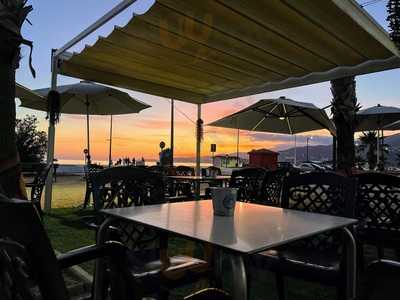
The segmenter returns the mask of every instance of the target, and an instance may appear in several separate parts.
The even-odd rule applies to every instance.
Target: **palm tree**
[[[332,107],[333,120],[336,126],[337,134],[337,169],[345,172],[345,173],[350,174],[355,164],[355,154],[354,135],[356,118],[356,113],[359,109],[359,105],[357,104],[356,91],[356,86],[355,77],[347,77],[343,78],[337,79],[331,81],[331,91],[333,96]]]
[[[374,170],[376,168],[377,162],[377,157],[376,153],[377,145],[377,132],[375,131],[369,131],[367,132],[363,132],[363,135],[359,138],[361,143],[359,147],[359,149],[362,153],[363,155],[365,152],[366,157],[369,167],[370,170]]]
[[[26,5],[27,0],[0,0],[0,97],[0,186],[2,186],[3,192],[10,197],[20,197],[25,195],[24,191],[20,183],[21,174],[19,162],[19,157],[16,145],[15,122],[16,115],[15,102],[15,74],[16,70],[19,66],[20,54],[20,47],[22,43],[28,43],[21,37],[21,28],[27,16],[33,7]]]
[[[390,35],[392,39],[400,49],[400,0],[389,0],[387,4],[387,8],[388,14],[387,21],[389,21]]]

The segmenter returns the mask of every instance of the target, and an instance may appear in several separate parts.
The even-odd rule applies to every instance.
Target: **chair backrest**
[[[294,209],[308,212],[319,213],[337,216],[348,217],[354,217],[355,180],[351,178],[346,177],[333,173],[310,173],[292,176],[285,178],[282,191],[282,208]],[[315,250],[339,250],[343,243],[341,235],[337,231],[324,233],[298,242],[297,245],[303,248],[309,248]]]
[[[179,176],[193,176],[195,175],[195,171],[193,167],[185,166],[177,166],[175,169],[176,175]]]
[[[162,175],[145,169],[129,166],[117,167],[106,169],[93,175],[91,179],[93,186],[93,194],[95,210],[110,208],[118,208],[165,203],[164,188],[164,184]],[[158,236],[153,230],[148,228],[121,221],[116,226],[121,230],[121,242],[131,248],[145,248],[156,243]]]
[[[17,299],[38,299],[36,295],[40,295],[42,300],[52,300],[54,299],[65,300],[69,299],[66,287],[55,255],[37,212],[29,201],[17,200],[9,200],[0,194],[0,299],[12,300]]]
[[[86,164],[84,168],[86,183],[87,181],[87,185],[91,187],[91,176],[94,174],[99,172],[103,170],[105,168],[102,166],[97,164],[93,164],[89,163],[90,164]]]
[[[400,235],[400,177],[379,173],[365,173],[353,176],[357,179],[357,194],[355,206],[355,214],[358,219],[363,220],[362,225],[370,229],[388,232],[395,234]]]
[[[221,176],[222,174],[222,172],[220,168],[214,166],[210,166],[205,169],[205,174],[206,172],[205,176],[212,177]]]
[[[46,182],[48,176],[51,169],[52,167],[53,169],[53,164],[49,164],[44,168],[39,171],[36,175],[33,181],[31,191],[31,200],[35,205],[40,213],[42,213],[41,202],[42,195]]]
[[[260,204],[270,205],[277,206],[281,206],[281,196],[284,179],[289,175],[289,169],[276,169],[278,170],[266,171],[264,179],[262,185],[261,193],[258,202]]]
[[[257,202],[260,196],[262,184],[265,175],[266,169],[260,168],[249,167],[233,171],[231,177],[229,185],[231,187],[238,188],[238,201],[253,202]]]

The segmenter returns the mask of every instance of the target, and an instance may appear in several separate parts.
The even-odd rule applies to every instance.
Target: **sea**
[[[85,162],[82,160],[64,159],[60,159],[56,162],[59,166],[57,170],[57,175],[84,175],[84,168]],[[196,163],[192,162],[175,161],[174,164],[176,166],[181,165],[186,166],[195,167]],[[93,159],[91,163],[96,163],[104,166],[108,166],[108,161],[101,160],[97,160]],[[153,160],[145,160],[145,165],[150,166],[157,165],[157,161]],[[201,167],[207,168],[212,165],[211,163],[201,163]]]

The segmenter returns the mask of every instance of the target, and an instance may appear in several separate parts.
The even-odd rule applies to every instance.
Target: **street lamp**
[[[306,149],[306,154],[307,162],[309,162],[309,140],[313,139],[311,138],[313,137],[307,137],[306,140],[306,146],[307,144]]]

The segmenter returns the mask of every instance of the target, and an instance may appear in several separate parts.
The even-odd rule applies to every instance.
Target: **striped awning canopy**
[[[194,103],[204,103],[321,82],[345,76],[369,73],[400,67],[399,52],[384,30],[353,0],[264,0],[260,1],[236,0],[158,0],[147,13],[132,18],[125,27],[116,27],[108,37],[102,37],[92,46],[88,46],[80,53],[64,53],[59,72],[66,75]]]

